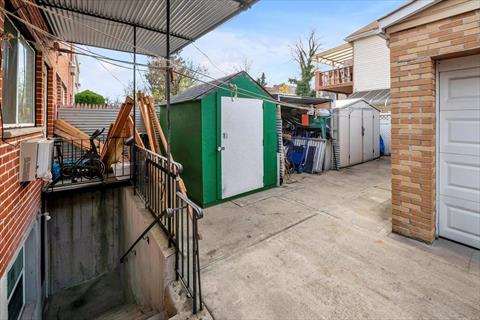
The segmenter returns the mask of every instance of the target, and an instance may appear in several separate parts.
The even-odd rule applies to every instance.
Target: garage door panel
[[[480,248],[480,203],[471,201],[464,200],[446,196],[440,196],[440,209],[442,213],[440,216],[440,235],[453,239],[474,247]]]
[[[479,110],[449,111],[441,111],[440,116],[440,144],[441,152],[463,154],[480,156],[480,108]]]
[[[480,69],[479,65],[480,55],[439,61],[439,139],[439,170],[438,174],[439,228],[439,235],[476,247],[480,249]]]
[[[470,69],[444,72],[440,72],[440,81],[442,85],[440,88],[440,99],[442,103],[439,110],[455,110],[476,109],[480,109],[480,68],[472,68]]]
[[[480,201],[480,158],[473,156],[456,155],[450,154],[440,154],[440,195],[447,195],[471,201]]]

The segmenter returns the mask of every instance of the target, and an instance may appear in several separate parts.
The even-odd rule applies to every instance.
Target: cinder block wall
[[[389,34],[390,39],[391,73],[392,153],[391,157],[392,167],[392,228],[394,232],[430,243],[435,239],[436,205],[436,100],[436,59],[472,54],[480,48],[480,9],[413,28]]]

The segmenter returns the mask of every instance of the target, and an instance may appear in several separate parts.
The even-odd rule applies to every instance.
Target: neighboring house
[[[378,21],[374,21],[346,37],[345,40],[347,43],[320,53],[315,56],[315,60],[323,64],[331,65],[332,69],[325,71],[317,71],[315,74],[315,85],[318,96],[331,96],[332,92],[338,100],[348,96],[351,98],[363,98],[375,106],[384,111],[389,111],[388,98],[389,98],[390,78],[389,50],[384,36],[379,32],[378,25]]]
[[[281,83],[283,84],[273,85],[270,87],[265,87],[266,90],[271,94],[280,94],[295,95],[295,91],[296,87],[295,86],[284,83]]]
[[[38,179],[32,182],[19,183],[19,146],[20,142],[52,135],[55,104],[72,102],[74,91],[76,71],[72,72],[71,65],[75,58],[72,54],[58,53],[50,49],[54,47],[54,43],[43,37],[39,32],[10,16],[6,16],[3,11],[0,15],[0,31],[2,35],[0,82],[1,94],[1,107],[0,182],[0,319],[11,319],[16,319],[15,315],[23,311],[24,318],[40,318],[42,289],[45,278],[45,270],[40,268],[42,252],[45,248],[45,236],[42,228],[45,223],[45,218],[40,216],[42,180]],[[23,1],[0,0],[0,8],[17,12],[19,17],[44,30],[48,30],[40,12],[34,9],[22,10]]]
[[[438,236],[448,238],[480,249],[480,1],[462,0],[425,0],[410,2],[379,20],[379,29],[389,40],[391,67],[392,152],[392,231],[430,243]]]

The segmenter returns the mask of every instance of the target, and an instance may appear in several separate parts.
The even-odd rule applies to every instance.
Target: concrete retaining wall
[[[168,248],[168,241],[162,230],[156,225],[147,235],[144,239],[138,243],[123,265],[125,289],[128,299],[134,301],[138,304],[144,306],[148,306],[159,311],[164,311],[165,291],[168,284],[175,279],[174,267],[175,265],[175,252],[173,248]],[[144,208],[143,202],[137,197],[133,195],[132,188],[123,188],[121,197],[122,201],[122,221],[125,250],[129,247],[148,226],[153,222],[153,218],[150,212]]]
[[[47,225],[48,232],[49,268],[49,294],[53,294],[65,288],[71,287],[111,271],[118,265],[121,252],[120,233],[120,202],[121,189],[114,188],[89,191],[75,191],[66,193],[50,195],[46,200],[47,210],[50,214],[51,218]]]

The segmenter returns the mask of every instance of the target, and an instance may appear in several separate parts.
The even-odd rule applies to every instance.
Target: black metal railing
[[[100,161],[101,150],[107,141],[105,137],[95,139],[94,146],[92,146],[89,139],[73,139],[55,138],[53,149],[52,166],[52,178],[50,183],[45,187],[45,191],[54,191],[63,189],[67,189],[106,182],[130,181],[130,160],[131,156],[130,148],[126,147],[127,138],[107,138],[113,146],[112,152],[117,155],[118,161],[111,163],[107,167],[106,163]],[[94,147],[96,154],[93,154]]]
[[[171,170],[168,170],[168,159],[142,147],[135,146],[135,159],[136,166],[134,180],[135,190],[156,220],[143,232],[122,257],[122,263],[139,240],[153,227],[154,223],[158,224],[165,232],[169,241],[169,245],[175,247],[175,267],[177,280],[181,281],[191,297],[193,314],[202,309],[202,303],[198,235],[198,220],[203,217],[203,210],[179,190],[180,175],[182,167],[178,162],[170,161]]]

